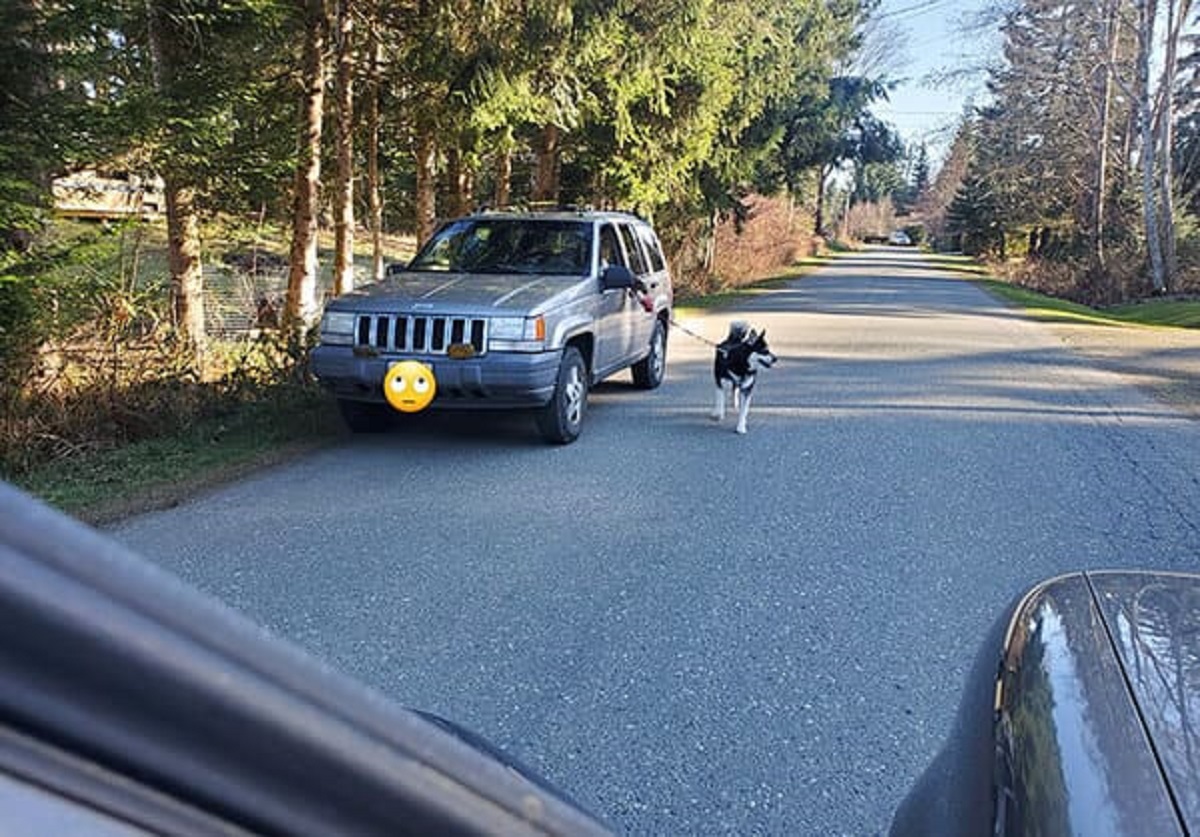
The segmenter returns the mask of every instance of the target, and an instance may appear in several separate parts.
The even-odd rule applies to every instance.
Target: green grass
[[[1046,295],[991,278],[987,267],[969,256],[927,253],[924,259],[938,268],[963,274],[997,296],[1022,308],[1033,318],[1045,321],[1066,322],[1111,326],[1140,325],[1144,326],[1200,328],[1200,300],[1158,299],[1102,308],[1095,308]]]
[[[1193,328],[1200,328],[1200,300],[1149,300],[1142,302],[1118,306],[1106,309],[1106,313],[1122,321],[1150,325]]]
[[[1056,298],[993,279],[978,279],[976,283],[996,296],[1020,307],[1032,318],[1045,321],[1082,323],[1107,326],[1124,325],[1122,321],[1096,309],[1080,304]]]
[[[105,522],[131,513],[174,505],[189,494],[334,440],[341,428],[331,401],[318,393],[291,393],[277,400],[245,405],[218,419],[201,420],[179,434],[150,439],[114,449],[80,454],[49,463],[13,481],[20,487],[71,514],[92,523]]]
[[[1048,296],[999,281],[980,279],[976,283],[998,296],[1021,307],[1033,318],[1045,321],[1078,323],[1105,326],[1139,325],[1143,326],[1200,328],[1200,300],[1153,300],[1099,309]]]

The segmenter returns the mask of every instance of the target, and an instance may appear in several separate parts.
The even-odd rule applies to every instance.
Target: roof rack
[[[476,208],[475,213],[502,212],[574,212],[579,213],[596,211],[593,206],[557,202],[553,201],[528,201],[528,202],[504,204],[500,205],[485,203],[479,204]]]

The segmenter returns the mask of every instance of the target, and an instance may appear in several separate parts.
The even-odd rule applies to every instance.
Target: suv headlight
[[[534,317],[496,317],[491,319],[489,330],[489,349],[504,351],[540,351],[544,350],[545,332],[545,319],[541,316]]]
[[[356,314],[351,312],[327,311],[322,318],[320,332],[320,338],[322,343],[337,345],[349,345],[353,343]]]

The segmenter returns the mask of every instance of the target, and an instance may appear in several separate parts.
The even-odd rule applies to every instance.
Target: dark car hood
[[[1162,837],[1200,833],[1200,736],[1200,575],[1137,571],[1074,572],[1038,584],[1007,607],[984,640],[967,679],[951,736],[896,810],[889,833],[893,837],[988,837],[993,834],[1083,834],[1100,837]]]
[[[361,288],[337,301],[337,310],[366,311],[376,309],[381,300],[386,300],[389,310],[407,312],[434,311],[448,313],[501,313],[506,312],[537,313],[593,290],[588,277],[573,276],[512,274],[474,274],[431,272],[402,272]]]
[[[1200,577],[1174,574],[1113,572],[1088,574],[1096,599],[1148,735],[1185,825],[1192,834],[1200,833]]]

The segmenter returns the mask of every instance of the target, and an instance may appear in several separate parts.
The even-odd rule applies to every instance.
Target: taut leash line
[[[694,332],[682,325],[671,315],[668,320],[672,326],[676,328],[711,347],[716,348],[718,344]]]

